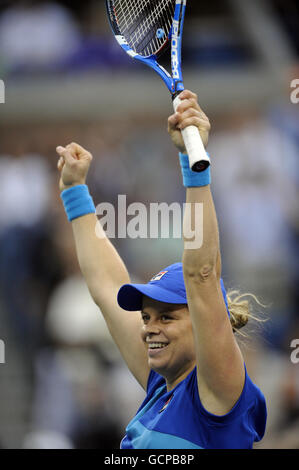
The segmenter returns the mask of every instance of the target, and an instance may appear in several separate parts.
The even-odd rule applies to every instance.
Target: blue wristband
[[[65,190],[61,194],[61,198],[63,202],[66,213],[69,221],[71,221],[84,215],[96,212],[94,204],[92,198],[89,193],[87,185],[78,185]]]
[[[185,187],[197,187],[206,186],[211,184],[211,172],[209,167],[202,172],[195,172],[190,169],[189,160],[188,155],[179,153],[180,162],[182,171],[183,179],[183,183]]]

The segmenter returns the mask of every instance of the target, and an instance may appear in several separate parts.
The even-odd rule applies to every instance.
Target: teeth
[[[158,348],[162,348],[166,346],[167,346],[167,344],[161,343],[149,343],[149,348],[151,349]]]

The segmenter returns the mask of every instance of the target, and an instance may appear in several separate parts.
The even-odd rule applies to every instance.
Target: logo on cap
[[[151,279],[150,282],[155,281],[157,281],[161,279],[168,271],[162,271],[160,272]]]

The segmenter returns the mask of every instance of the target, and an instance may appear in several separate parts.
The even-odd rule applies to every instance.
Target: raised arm
[[[118,306],[117,299],[118,290],[122,285],[130,282],[129,274],[122,260],[112,244],[106,236],[94,212],[72,220],[72,227],[78,259],[81,271],[84,277],[92,297],[101,310],[111,334],[129,368],[142,387],[146,388],[149,370],[145,348],[140,336],[141,322],[141,312],[125,312]],[[91,154],[77,144],[73,143],[65,147],[56,147],[59,155],[58,168],[61,173],[60,184],[60,190],[64,191],[78,185],[85,185],[87,175],[92,159]],[[99,238],[99,231],[102,232]]]
[[[235,339],[227,312],[220,285],[221,270],[218,225],[213,199],[209,183],[201,186],[195,184],[187,188],[186,202],[192,209],[185,211],[184,222],[184,227],[191,227],[198,239],[202,239],[202,246],[192,248],[189,239],[184,238],[183,269],[189,310],[191,317],[195,339],[196,349],[197,375],[199,395],[205,408],[215,414],[222,415],[231,410],[241,394],[244,385],[245,373],[242,355]],[[199,128],[204,144],[207,145],[210,126],[209,121],[198,105],[197,96],[187,90],[181,94],[182,103],[177,113],[169,119],[169,131],[175,144],[181,152],[186,153],[180,135],[180,130],[190,124],[195,125]],[[203,224],[198,224],[195,214],[199,207],[203,207]]]

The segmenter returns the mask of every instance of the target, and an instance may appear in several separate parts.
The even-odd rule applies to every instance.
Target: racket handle
[[[189,160],[190,169],[195,172],[201,172],[207,169],[210,165],[210,160],[207,154],[202,141],[198,128],[195,126],[189,126],[181,131],[182,135],[185,145]],[[173,101],[174,110],[176,111],[181,101],[178,95]]]

